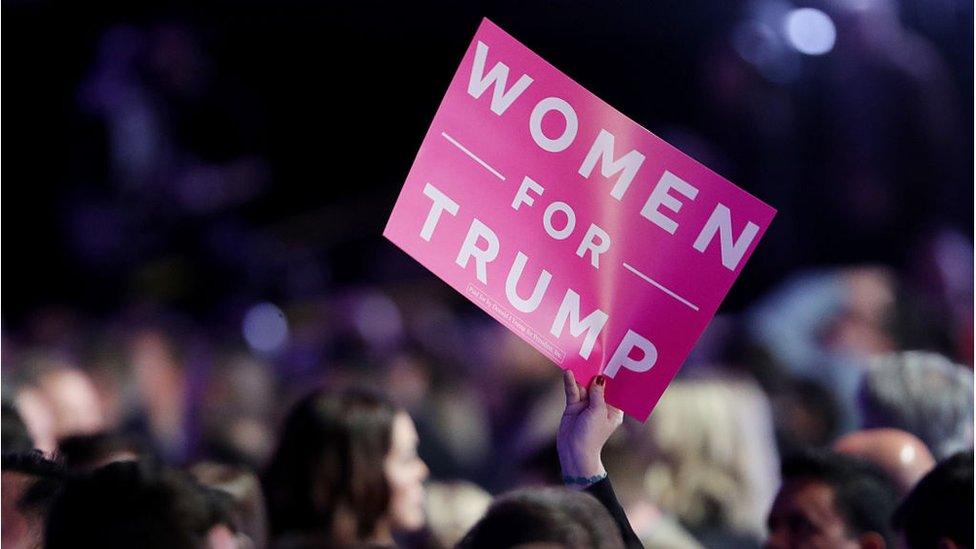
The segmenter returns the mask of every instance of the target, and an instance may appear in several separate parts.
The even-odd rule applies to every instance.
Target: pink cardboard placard
[[[384,236],[561,367],[571,369],[583,385],[600,372],[608,377],[607,400],[643,422],[693,347],[775,215],[775,210],[686,155],[612,108],[485,18],[467,50],[426,135],[384,231]]]

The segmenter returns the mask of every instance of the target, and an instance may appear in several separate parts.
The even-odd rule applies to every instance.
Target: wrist
[[[579,476],[563,475],[562,479],[564,484],[571,488],[580,489],[585,489],[607,478],[608,474],[604,471],[603,473],[591,476]]]
[[[606,477],[607,473],[605,468],[599,455],[593,455],[584,453],[564,452],[560,456],[560,461],[564,483],[571,487],[582,489]]]

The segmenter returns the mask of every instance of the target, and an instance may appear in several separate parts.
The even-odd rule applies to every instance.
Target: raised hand
[[[567,370],[563,373],[566,398],[566,405],[557,435],[557,447],[564,480],[571,487],[582,489],[606,476],[601,456],[602,448],[611,435],[623,422],[623,412],[605,402],[606,378],[601,375],[595,377],[588,390],[578,385],[571,371]]]

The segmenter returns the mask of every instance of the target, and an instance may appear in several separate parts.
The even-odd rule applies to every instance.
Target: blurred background
[[[16,406],[41,449],[53,451],[65,437],[108,430],[124,433],[176,465],[211,459],[261,468],[274,447],[276,427],[288,404],[311,387],[365,384],[383,388],[419,422],[422,454],[437,481],[464,480],[491,493],[558,475],[553,439],[562,405],[558,369],[381,237],[382,229],[430,121],[481,18],[485,16],[620,111],[780,211],[678,379],[646,426],[627,423],[606,458],[632,520],[693,540],[759,539],[776,481],[777,457],[798,446],[823,446],[858,427],[892,425],[917,434],[938,457],[973,444],[969,433],[924,433],[925,427],[864,406],[865,374],[879,363],[923,364],[944,375],[924,387],[965,387],[972,424],[973,297],[973,4],[967,0],[456,2],[71,2],[4,0],[4,132],[2,378],[4,402]],[[437,492],[445,514],[462,491]],[[388,156],[375,162],[377,142]]]

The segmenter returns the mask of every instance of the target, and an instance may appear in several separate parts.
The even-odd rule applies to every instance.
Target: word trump
[[[550,333],[557,338],[561,337],[568,324],[568,332],[574,337],[584,336],[579,351],[580,358],[588,359],[599,334],[609,320],[608,313],[598,308],[581,317],[580,295],[571,288],[567,288],[551,324]],[[460,244],[454,264],[463,269],[473,264],[476,278],[483,284],[489,285],[488,266],[499,259],[501,246],[498,234],[478,218],[474,218]],[[506,274],[504,294],[509,304],[522,313],[531,313],[537,310],[545,297],[553,275],[546,268],[541,270],[528,297],[519,296],[518,289],[530,257],[518,250]],[[653,343],[629,329],[613,354],[603,373],[612,379],[621,367],[636,372],[645,372],[653,366],[657,357],[657,351]],[[423,192],[431,201],[431,207],[419,234],[422,239],[430,242],[443,212],[455,217],[460,211],[460,205],[432,184],[427,183]],[[634,350],[641,350],[641,358],[636,360],[629,358]],[[593,259],[595,264],[598,256],[594,252]]]
[[[532,109],[528,122],[528,129],[533,140],[542,150],[552,153],[559,153],[570,147],[578,137],[579,119],[572,105],[559,97],[546,97],[539,100]],[[621,202],[647,157],[635,149],[615,158],[615,135],[601,128],[577,171],[580,176],[589,179],[599,161],[601,177],[607,178],[618,177],[610,190],[610,196]],[[505,63],[498,61],[486,75],[485,70],[489,49],[485,43],[478,41],[467,89],[468,94],[477,99],[491,88],[490,111],[501,117],[534,81],[531,76],[524,74],[506,90],[511,70]],[[719,201],[694,241],[693,248],[704,253],[716,235],[720,236],[721,262],[726,269],[735,270],[760,230],[758,225],[749,220],[739,237],[733,238],[731,209]],[[665,169],[640,208],[640,215],[673,236],[679,224],[661,208],[678,215],[684,204],[683,200],[693,201],[699,193],[698,188]],[[554,231],[547,224],[547,232],[552,236],[571,233],[574,216],[568,204],[554,202],[546,211],[547,220],[554,211],[562,211],[569,221],[563,231]],[[542,121],[548,113],[555,113],[563,119],[563,131],[557,138],[549,137],[543,132]],[[528,189],[541,195],[543,188],[526,177],[512,207],[517,209],[519,203],[531,204]],[[611,244],[607,233],[595,225],[591,225],[588,239],[599,238],[604,251]],[[594,267],[599,267],[595,248],[588,248],[594,251],[592,262]],[[594,246],[581,243],[577,254],[582,256],[583,247]]]
[[[607,402],[644,421],[720,305],[773,218],[775,211],[618,112],[485,19],[467,50],[424,139],[384,230],[386,237],[516,335],[587,385],[597,373],[608,377]]]

